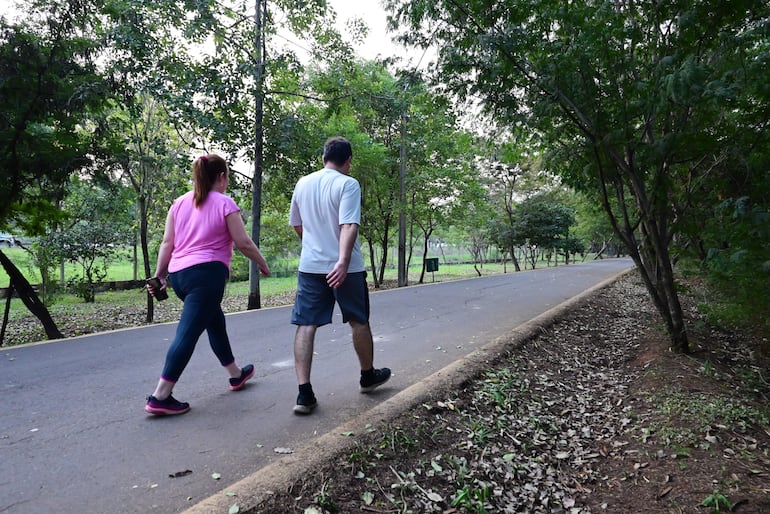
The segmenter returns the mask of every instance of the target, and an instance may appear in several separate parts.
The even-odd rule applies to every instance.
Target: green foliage
[[[393,429],[384,435],[379,444],[380,449],[388,449],[393,452],[400,451],[407,451],[418,443],[413,434],[408,433],[399,426],[395,426]]]
[[[575,207],[576,224],[573,232],[578,239],[583,242],[587,249],[594,252],[599,252],[608,246],[612,246],[616,237],[606,213],[603,212],[599,204],[588,199],[584,194],[576,193],[573,200]]]
[[[727,496],[719,489],[715,489],[712,493],[707,496],[701,503],[701,505],[710,509],[710,514],[714,514],[724,511],[722,510],[728,511],[732,510],[732,505]]]
[[[57,218],[56,202],[63,197],[63,187],[72,172],[87,166],[90,160],[89,147],[93,126],[89,121],[108,96],[105,82],[99,77],[93,58],[98,45],[90,36],[86,20],[75,4],[48,4],[39,7],[48,15],[42,17],[34,15],[38,8],[31,8],[23,22],[11,25],[0,19],[0,95],[3,99],[0,118],[0,198],[0,227],[13,222],[26,234],[40,234],[49,220]]]
[[[486,514],[489,512],[484,506],[492,494],[491,487],[482,484],[477,488],[467,485],[457,490],[450,503],[451,507],[459,507],[466,509],[470,512],[478,514]]]
[[[92,183],[74,180],[65,205],[65,210],[70,222],[58,230],[41,239],[43,245],[61,260],[78,263],[82,272],[69,279],[68,283],[75,293],[87,302],[94,302],[96,287],[107,275],[107,267],[118,251],[132,240],[131,221],[127,190],[119,188],[104,189]]]
[[[569,235],[571,227],[575,224],[575,216],[571,208],[550,193],[541,193],[511,204],[510,213],[506,216],[491,220],[488,226],[488,232],[492,241],[502,250],[511,252],[515,248],[523,248],[533,270],[541,256],[545,255],[550,260],[550,255],[562,253],[569,255],[585,252],[585,247],[581,241]]]
[[[466,224],[469,218],[476,213],[470,210],[476,206],[483,207],[486,203],[486,196],[473,165],[473,139],[471,135],[460,130],[455,114],[446,106],[445,100],[430,93],[425,83],[410,82],[411,103],[404,127],[405,136],[404,147],[406,157],[404,190],[405,195],[403,208],[408,219],[409,233],[413,235],[410,246],[416,254],[422,248],[421,261],[427,256],[430,238],[439,227],[446,227],[452,224]]]
[[[263,212],[260,248],[271,267],[271,269],[283,259],[299,255],[301,241],[288,222],[289,200],[284,197],[278,197],[271,202]]]
[[[318,493],[315,498],[315,502],[318,506],[326,511],[336,511],[336,506],[334,500],[332,496],[329,492],[329,482],[324,482],[321,489]]]
[[[739,432],[743,430],[749,425],[767,425],[768,421],[766,414],[741,400],[701,393],[690,393],[674,391],[670,388],[666,388],[654,394],[652,399],[658,406],[658,412],[662,414],[666,422],[657,422],[651,426],[649,433],[668,446],[689,448],[693,447],[708,448],[708,438],[720,427],[729,426],[731,430]]]
[[[495,370],[491,370],[484,373],[477,392],[477,400],[482,403],[494,405],[496,410],[500,412],[506,412],[510,410],[515,406],[515,402],[511,401],[520,390],[520,376],[510,368],[502,368]]]
[[[720,292],[720,298],[714,300],[707,309],[725,322],[743,324],[751,323],[763,325],[766,329],[770,327],[770,256],[770,211],[767,206],[751,202],[747,196],[742,198],[725,200],[716,207],[714,219],[710,224],[712,232],[704,237],[706,244],[711,243],[706,255],[706,272],[712,286]]]
[[[566,183],[600,200],[616,234],[634,258],[670,334],[673,348],[684,352],[688,348],[681,307],[675,299],[671,245],[678,235],[697,240],[695,227],[710,214],[716,193],[724,198],[741,196],[724,192],[749,184],[740,178],[767,176],[768,144],[767,32],[770,21],[770,3],[741,0],[728,4],[716,2],[670,2],[654,4],[542,0],[497,3],[414,0],[406,2],[387,2],[404,42],[439,48],[437,79],[460,98],[477,97],[496,122],[513,130],[523,126],[540,139],[545,167],[560,174]]]
[[[55,271],[58,261],[56,248],[51,247],[47,239],[37,239],[28,247],[28,253],[35,267],[41,278],[39,295],[41,299],[46,306],[50,306],[54,303],[57,286],[58,285],[55,276]]]
[[[87,303],[92,303],[95,301],[96,289],[96,285],[102,281],[107,275],[106,264],[100,265],[95,263],[84,265],[84,276],[75,275],[68,280],[67,285],[70,290],[76,296],[83,299]]]
[[[235,251],[233,255],[230,268],[230,281],[241,281],[248,280],[249,276],[249,260],[239,252]]]
[[[566,242],[570,227],[574,224],[574,216],[569,208],[562,204],[555,201],[547,194],[540,194],[526,199],[516,205],[513,218],[512,232],[515,236],[513,241],[516,246],[523,246],[527,248],[531,265],[535,267],[538,251],[552,251],[560,247],[562,242]]]
[[[66,231],[50,234],[47,238],[47,246],[55,250],[57,257],[64,260],[79,263],[83,274],[77,274],[69,278],[67,282],[77,296],[81,297],[87,302],[94,302],[96,285],[106,277],[107,273],[106,269],[110,258],[113,253],[111,246],[113,240],[111,234],[104,231],[104,227],[89,222],[84,220],[80,220],[67,228]]]

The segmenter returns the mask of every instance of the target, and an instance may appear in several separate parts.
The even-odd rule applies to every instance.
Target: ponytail
[[[196,208],[204,203],[208,194],[212,189],[219,175],[228,171],[227,163],[223,158],[215,154],[210,154],[201,156],[194,161],[192,165],[194,189],[194,204]]]

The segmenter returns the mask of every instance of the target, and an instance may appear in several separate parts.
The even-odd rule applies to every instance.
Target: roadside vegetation
[[[664,331],[637,273],[632,273],[595,295],[531,339],[509,348],[507,354],[490,362],[489,368],[457,390],[432,391],[430,398],[384,425],[370,425],[361,433],[339,433],[348,449],[279,490],[263,491],[255,505],[231,495],[231,511],[266,514],[376,512],[415,513],[491,513],[514,512],[581,514],[611,512],[714,514],[721,512],[764,513],[770,511],[770,344],[767,333],[712,325],[701,311],[704,292],[695,282],[683,297],[695,347],[689,356],[669,352]]]

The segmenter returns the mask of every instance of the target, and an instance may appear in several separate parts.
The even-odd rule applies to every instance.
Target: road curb
[[[300,477],[308,475],[335,457],[353,447],[358,439],[356,435],[365,434],[373,428],[383,425],[416,406],[434,399],[445,391],[455,391],[488,369],[490,363],[517,348],[526,341],[546,329],[565,314],[636,268],[629,268],[565,301],[492,341],[481,348],[445,367],[355,418],[338,426],[304,446],[294,449],[294,453],[280,458],[245,478],[185,510],[182,514],[227,514],[233,505],[237,503],[239,513],[256,509],[277,492],[287,491]]]

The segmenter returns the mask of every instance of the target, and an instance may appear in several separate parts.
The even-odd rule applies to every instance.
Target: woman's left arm
[[[226,216],[226,220],[229,233],[239,251],[245,256],[256,263],[259,268],[261,273],[265,276],[270,276],[270,271],[268,265],[265,259],[257,246],[249,236],[246,231],[245,226],[239,212],[234,212]]]

